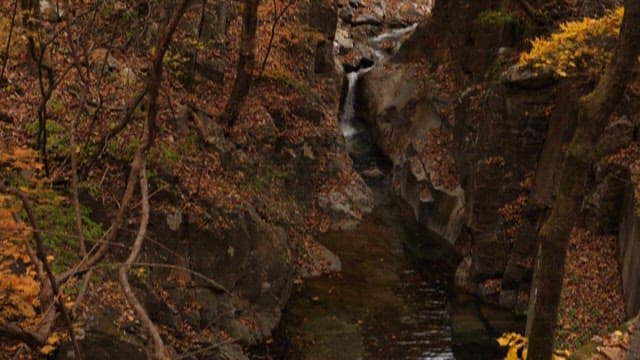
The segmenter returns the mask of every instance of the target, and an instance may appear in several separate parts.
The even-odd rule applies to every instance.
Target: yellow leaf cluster
[[[38,304],[38,297],[40,286],[36,278],[35,271],[29,266],[30,260],[25,247],[25,241],[30,237],[30,229],[22,223],[15,220],[15,210],[11,207],[14,202],[11,196],[0,193],[0,318],[20,321],[35,317],[36,313],[35,308]]]
[[[600,18],[585,18],[580,21],[567,22],[560,25],[560,29],[549,37],[543,38],[537,38],[532,41],[532,50],[520,55],[519,64],[534,68],[552,70],[558,77],[565,77],[572,73],[581,72],[594,76],[600,74],[612,56],[612,51],[619,32],[624,12],[623,6]]]
[[[517,333],[504,333],[497,340],[500,346],[505,347],[510,347],[505,360],[527,360],[527,348],[528,342],[527,338]]]
[[[65,337],[64,333],[60,332],[54,332],[48,337],[47,342],[44,346],[40,348],[40,352],[46,355],[51,353],[56,349],[59,344]]]
[[[0,164],[5,164],[9,167],[21,170],[36,169],[42,169],[43,165],[36,160],[38,156],[37,152],[31,149],[22,147],[14,147],[8,151],[4,151],[0,152]]]

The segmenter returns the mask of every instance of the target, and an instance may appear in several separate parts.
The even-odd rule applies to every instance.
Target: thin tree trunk
[[[589,173],[598,154],[593,150],[606,126],[610,116],[623,94],[630,79],[640,51],[640,0],[626,0],[624,16],[619,39],[612,61],[596,87],[592,92],[580,99],[580,109],[578,113],[578,123],[563,165],[559,192],[557,196],[550,217],[539,232],[538,254],[531,307],[529,323],[530,336],[529,360],[547,360],[551,358],[557,318],[557,310],[560,298],[565,259],[570,233],[575,223],[576,215],[580,213]]]
[[[189,55],[191,58],[189,68],[186,75],[184,82],[185,82],[185,88],[190,91],[193,89],[193,85],[194,81],[196,68],[198,63],[199,49],[199,44],[196,44]],[[206,18],[206,14],[207,0],[203,0],[201,6],[201,12],[198,27],[197,35],[197,39],[198,43],[199,43],[202,38],[204,23]]]
[[[237,67],[237,73],[231,94],[222,115],[222,120],[230,127],[234,125],[238,117],[245,99],[250,89],[253,79],[253,73],[255,65],[255,48],[257,27],[258,9],[259,0],[245,0],[243,19],[243,28],[241,37],[239,61]]]
[[[75,216],[75,220],[76,230],[79,241],[80,253],[83,258],[87,256],[86,240],[84,234],[79,195],[78,164],[78,157],[79,151],[76,151],[76,139],[77,125],[80,121],[84,110],[87,104],[90,91],[90,76],[88,67],[83,74],[79,55],[73,39],[72,28],[73,19],[69,3],[69,0],[64,0],[64,7],[65,16],[64,17],[67,40],[75,66],[84,88],[80,102],[80,106],[77,113],[72,119],[70,133],[71,165],[71,177],[72,197]],[[84,276],[80,290],[75,300],[71,311],[74,315],[77,308],[82,302],[90,283],[93,271],[89,270]]]
[[[140,189],[142,196],[141,218],[138,232],[129,256],[123,264],[119,268],[118,274],[120,283],[127,301],[134,310],[150,334],[154,345],[154,359],[167,359],[168,357],[166,350],[158,329],[150,318],[141,302],[137,298],[128,280],[128,272],[140,253],[146,235],[149,218],[149,200],[148,185],[146,177],[146,166],[144,163],[140,170]]]

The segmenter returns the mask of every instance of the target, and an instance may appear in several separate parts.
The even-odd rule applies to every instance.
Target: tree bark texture
[[[223,122],[231,126],[235,124],[242,108],[245,99],[251,87],[253,80],[253,73],[255,65],[255,49],[257,26],[259,0],[244,0],[243,25],[239,54],[236,76],[230,97],[225,107],[222,117]]]

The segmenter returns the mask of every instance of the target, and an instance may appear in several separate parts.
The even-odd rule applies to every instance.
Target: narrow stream
[[[317,240],[341,257],[343,271],[336,275],[306,280],[293,297],[285,311],[280,337],[285,351],[280,358],[317,360],[344,359],[455,359],[451,345],[451,330],[448,303],[449,286],[456,257],[445,243],[431,242],[415,223],[410,209],[392,194],[384,190],[389,187],[384,180],[372,180],[369,184],[375,192],[377,207],[356,229],[348,231],[335,231],[320,236]],[[375,158],[366,158],[359,162],[360,167],[366,167],[376,162]],[[430,252],[408,251],[410,247],[430,249]]]

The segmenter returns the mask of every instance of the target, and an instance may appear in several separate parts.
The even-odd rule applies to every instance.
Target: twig
[[[7,39],[7,42],[5,50],[5,57],[4,59],[2,68],[0,72],[0,81],[2,81],[10,55],[9,53],[10,51],[10,46],[13,32],[15,24],[15,20],[17,12],[18,4],[18,0],[15,0],[12,15],[10,27]]]
[[[84,177],[102,154],[106,148],[109,140],[119,134],[129,123],[132,120],[135,110],[145,97],[147,95],[149,88],[148,83],[136,96],[133,101],[131,101],[127,107],[126,112],[121,121],[107,133],[103,135],[96,145],[96,150],[91,156],[87,164],[83,170],[83,177]],[[85,146],[86,149],[89,146]]]
[[[190,352],[184,353],[176,357],[175,356],[175,360],[179,360],[188,358],[197,355],[201,354],[220,347],[220,346],[233,342],[233,340],[227,340],[225,341],[221,341]]]
[[[183,271],[187,272],[204,281],[210,285],[214,289],[218,290],[227,294],[228,295],[232,295],[232,293],[222,285],[203,274],[185,267],[183,266],[169,264],[141,262],[137,262],[132,265],[139,266],[152,267],[165,268]]]
[[[78,294],[75,299],[72,309],[72,314],[76,314],[77,311],[79,306],[82,302],[88,290],[91,279],[93,273],[93,269],[89,269],[82,279],[82,283],[79,291]]]
[[[77,116],[73,118],[70,131],[70,140],[72,184],[72,195],[75,217],[75,222],[77,234],[79,239],[79,243],[81,255],[86,255],[86,240],[84,236],[79,198],[78,183],[78,174],[76,146],[76,137],[77,123],[81,113],[80,109]],[[86,103],[86,96],[87,90],[84,91],[82,102]]]
[[[100,69],[99,76],[97,80],[96,88],[98,89],[97,93],[98,97],[98,103],[96,108],[93,112],[90,123],[88,129],[87,134],[92,134],[93,130],[98,119],[99,114],[103,106],[103,103],[101,91],[100,91],[102,82],[105,76],[108,59],[110,55],[116,38],[117,32],[114,31],[112,35],[104,57],[101,64]],[[87,149],[91,142],[91,137],[87,135],[87,138],[83,146],[82,154],[87,153]],[[87,59],[87,65],[89,62]]]
[[[277,11],[277,5],[276,0],[273,0],[274,14],[274,18],[272,26],[269,40],[266,53],[262,62],[261,67],[258,78],[262,78],[264,72],[266,67],[267,62],[271,52],[277,26],[278,22],[284,15],[289,8],[293,4],[295,0],[290,0],[283,8],[279,14]]]
[[[47,129],[46,125],[47,113],[47,104],[57,86],[67,74],[68,70],[65,71],[57,83],[55,79],[53,66],[45,63],[44,58],[48,46],[54,42],[60,34],[60,32],[55,33],[46,42],[42,37],[41,28],[38,26],[35,30],[37,37],[37,42],[33,35],[28,35],[28,52],[37,67],[39,89],[42,98],[38,108],[38,123],[37,146],[40,151],[46,175],[49,176],[50,172],[47,149]],[[43,74],[43,70],[46,71],[47,83],[47,87],[44,86]],[[33,25],[29,23],[29,29],[33,31]]]
[[[65,27],[67,36],[67,40],[75,66],[85,88],[82,94],[80,107],[76,115],[72,118],[70,134],[72,184],[72,194],[75,217],[75,221],[76,229],[79,240],[80,251],[82,256],[86,256],[87,252],[86,247],[86,241],[84,236],[81,213],[78,190],[78,173],[76,143],[76,135],[77,125],[81,117],[82,111],[86,105],[88,97],[90,76],[88,68],[84,74],[80,65],[80,61],[71,31],[72,15],[68,0],[64,0],[65,18]],[[80,293],[79,297],[83,296]]]
[[[30,261],[35,267],[37,278],[43,283],[46,277],[42,264],[39,260],[37,256],[35,251],[31,245],[28,239],[25,238],[24,245]],[[10,193],[11,191],[4,187],[0,186],[0,191],[7,193]],[[0,227],[0,230],[12,230],[13,228]],[[18,216],[14,214],[14,219],[18,221]],[[31,231],[36,231],[35,229],[31,229]]]

